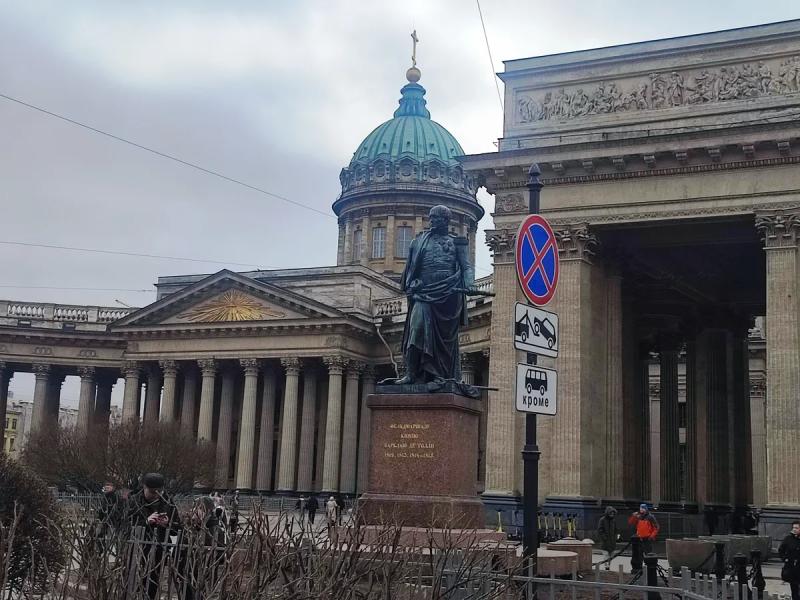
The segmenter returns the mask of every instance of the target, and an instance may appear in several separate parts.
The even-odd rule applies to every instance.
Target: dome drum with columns
[[[407,73],[408,83],[401,90],[402,97],[392,119],[373,130],[358,147],[350,163],[340,174],[342,193],[332,206],[339,219],[340,232],[337,264],[362,264],[391,276],[399,276],[403,268],[410,241],[428,226],[427,217],[429,209],[438,204],[446,204],[453,212],[452,233],[469,238],[471,255],[474,262],[476,225],[485,212],[475,199],[478,185],[475,178],[464,171],[458,159],[464,152],[457,140],[443,127],[431,119],[424,97],[426,91],[418,82],[421,72],[414,66]]]

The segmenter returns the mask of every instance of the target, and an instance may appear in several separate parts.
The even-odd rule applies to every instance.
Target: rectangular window
[[[386,229],[382,226],[373,228],[372,258],[378,259],[379,258],[385,258],[385,241]]]
[[[10,438],[9,447],[9,451],[14,451],[15,443],[15,438]]]
[[[17,419],[15,418],[16,419],[12,419],[12,423],[11,428],[12,430],[16,430],[17,428]]]
[[[413,228],[409,226],[401,226],[397,228],[395,256],[399,258],[407,258],[413,235]]]
[[[353,244],[352,253],[353,251],[352,260],[357,261],[361,259],[363,248],[363,233],[360,229],[353,232]]]

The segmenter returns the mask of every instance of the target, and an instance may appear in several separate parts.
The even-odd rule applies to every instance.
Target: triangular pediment
[[[345,316],[340,311],[317,301],[279,287],[228,271],[223,270],[144,307],[113,324],[112,329],[147,326],[189,326],[194,324],[219,325],[234,323],[259,323],[267,321],[293,321],[305,319],[328,319]]]

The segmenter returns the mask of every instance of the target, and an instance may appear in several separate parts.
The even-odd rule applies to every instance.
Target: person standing
[[[618,511],[613,507],[609,506],[605,510],[605,514],[599,520],[597,530],[600,541],[601,548],[604,554],[605,566],[606,571],[610,569],[610,558],[616,548],[617,536],[617,530],[615,520]]]
[[[312,494],[308,499],[306,505],[306,509],[308,513],[308,518],[311,528],[314,525],[316,512],[319,507],[319,503],[316,497]]]
[[[653,545],[659,530],[658,522],[650,512],[646,503],[641,503],[638,511],[633,513],[628,519],[628,523],[635,527],[635,535],[642,540],[642,549],[644,554],[652,553],[653,549]]]
[[[150,600],[154,600],[158,597],[165,544],[170,541],[170,536],[181,529],[181,523],[176,506],[162,493],[166,480],[160,473],[147,473],[141,478],[142,489],[129,497],[125,521],[134,537],[141,532],[141,536],[135,539],[142,544],[142,559],[138,567],[144,571],[144,584],[146,595]]]
[[[791,525],[791,532],[784,538],[779,547],[778,553],[784,564],[781,571],[781,579],[789,584],[791,592],[792,600],[800,600],[800,521],[793,521]]]
[[[328,501],[326,503],[326,519],[329,538],[331,538],[334,531],[337,525],[338,506],[334,496],[330,496]]]

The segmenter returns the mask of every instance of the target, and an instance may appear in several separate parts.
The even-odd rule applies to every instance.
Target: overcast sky
[[[502,71],[503,60],[799,18],[798,0],[643,3],[631,1],[562,1],[481,0],[494,62],[490,65],[476,3],[471,0],[352,0],[112,2],[9,0],[0,3],[0,92],[327,212],[339,192],[338,175],[361,139],[393,113],[410,59],[410,31],[415,27],[419,35],[418,60],[432,117],[453,133],[468,153],[492,151],[503,126],[492,71]],[[0,98],[0,240],[229,261],[270,269],[335,264],[336,221],[145,152]],[[108,305],[118,300],[138,307],[154,300],[152,284],[159,275],[217,271],[225,265],[94,254],[0,244],[0,298]],[[488,274],[489,254],[480,243],[478,275]],[[115,288],[147,292],[70,290],[62,288]],[[488,211],[482,227],[490,226],[491,197],[480,197]],[[18,397],[25,395],[25,376],[14,379]],[[74,382],[64,387],[66,400],[78,395]]]

